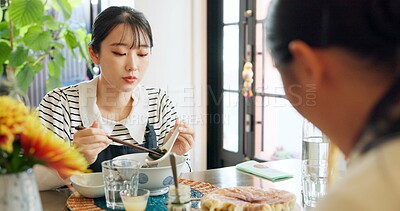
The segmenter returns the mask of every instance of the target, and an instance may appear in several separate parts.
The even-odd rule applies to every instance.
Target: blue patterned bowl
[[[157,167],[147,168],[140,168],[139,173],[139,188],[145,189],[149,189],[151,196],[164,194],[164,193],[168,192],[168,187],[173,184],[173,178],[172,171],[169,159],[165,159],[159,163]],[[145,160],[147,157],[148,153],[136,153],[132,154],[122,155],[113,159],[133,159],[138,161],[142,164],[146,164]],[[185,163],[185,156],[176,156],[177,170],[178,175],[180,175],[182,168]]]

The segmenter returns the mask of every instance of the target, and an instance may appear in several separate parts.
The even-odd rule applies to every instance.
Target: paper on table
[[[266,165],[253,160],[251,160],[236,165],[236,169],[247,172],[266,179],[273,181],[286,178],[290,178],[294,176],[293,175],[273,168],[271,168]]]

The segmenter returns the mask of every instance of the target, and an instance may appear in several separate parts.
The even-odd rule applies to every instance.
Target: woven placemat
[[[68,208],[72,211],[89,211],[108,210],[106,206],[105,199],[104,197],[94,199],[90,198],[85,198],[81,196],[77,196],[73,194],[71,194],[66,203]],[[183,179],[179,179],[179,183],[185,184],[191,186],[191,198],[202,198],[206,194],[218,188],[217,186],[207,183],[197,181],[193,180]],[[149,199],[146,210],[149,211],[155,210],[159,211],[168,209],[166,204],[168,201],[168,193],[158,196],[151,196]],[[192,201],[192,207],[197,207],[199,202],[200,201]]]

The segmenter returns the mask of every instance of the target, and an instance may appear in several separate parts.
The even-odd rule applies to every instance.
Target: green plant
[[[70,17],[72,12],[72,8],[76,7],[80,2],[79,0],[53,0],[49,1],[41,0],[0,0],[2,7],[0,11],[0,75],[3,75],[4,70],[9,78],[15,76],[18,87],[24,92],[27,91],[36,74],[42,71],[44,64],[48,69],[48,75],[46,83],[47,91],[60,86],[61,68],[64,68],[65,59],[61,52],[65,46],[69,48],[73,55],[85,60],[90,68],[90,62],[87,50],[87,46],[90,40],[90,36],[84,28],[72,29],[66,22]],[[57,13],[63,15],[64,21],[58,21],[51,15],[51,11],[57,11]],[[78,55],[74,54],[74,49],[79,49]]]

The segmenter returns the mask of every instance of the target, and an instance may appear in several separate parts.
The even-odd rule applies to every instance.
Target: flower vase
[[[30,210],[35,211],[42,211],[41,201],[35,178],[34,174],[31,168],[26,171],[18,173],[16,173],[0,175],[0,210],[7,210],[14,211],[21,210],[26,211]]]

